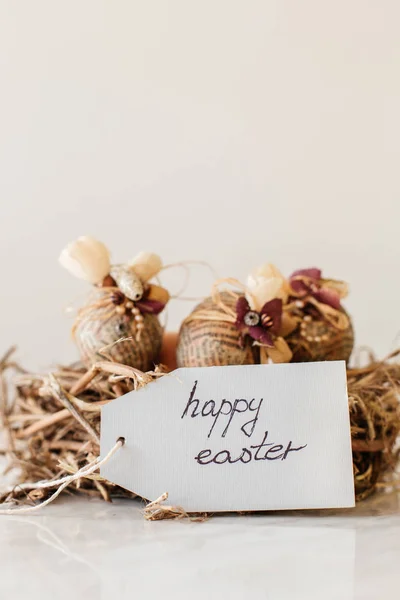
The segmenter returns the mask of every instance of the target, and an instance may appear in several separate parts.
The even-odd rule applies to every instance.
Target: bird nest
[[[100,454],[100,410],[103,405],[126,393],[140,388],[167,372],[161,367],[146,373],[125,365],[106,359],[97,362],[88,370],[81,365],[61,366],[46,374],[28,373],[14,359],[14,351],[10,350],[0,362],[0,415],[5,431],[4,446],[0,452],[7,457],[7,471],[13,470],[18,483],[4,492],[0,500],[33,504],[46,498],[49,488],[29,489],[30,483],[42,480],[50,481],[77,472]],[[393,485],[393,474],[399,457],[396,442],[400,432],[400,363],[395,361],[400,351],[380,362],[372,360],[367,367],[347,370],[356,500],[362,500],[382,485]],[[97,473],[75,480],[68,488],[67,492],[100,497],[107,501],[117,496],[133,497],[134,495],[107,481]],[[187,516],[183,509],[168,506],[164,512],[157,500],[156,511],[150,503],[146,516],[150,518],[173,518]]]

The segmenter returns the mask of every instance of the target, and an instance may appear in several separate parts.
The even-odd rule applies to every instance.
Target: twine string
[[[9,515],[34,512],[50,504],[73,482],[85,477],[89,476],[102,466],[104,466],[118,451],[125,443],[125,438],[119,437],[115,444],[103,458],[98,457],[84,466],[75,473],[56,480],[48,481],[41,481],[33,483],[24,483],[14,487],[19,487],[20,489],[27,490],[43,489],[57,487],[56,491],[48,498],[39,504],[32,506],[24,506],[16,508],[0,509],[0,515]]]
[[[235,310],[223,301],[219,287],[222,284],[228,284],[240,289],[244,292],[246,292],[246,286],[234,278],[223,278],[215,281],[212,287],[211,296],[213,302],[216,306],[216,308],[198,310],[187,317],[186,322],[194,320],[207,320],[231,323],[235,323],[237,318]],[[239,296],[238,292],[228,289],[222,290],[236,300],[240,297]]]
[[[203,261],[188,260],[169,264],[163,266],[160,272],[175,268],[177,267],[182,269],[184,272],[184,279],[182,284],[178,291],[170,295],[171,298],[175,299],[192,301],[196,301],[204,299],[204,297],[186,297],[182,295],[186,290],[188,286],[190,277],[190,271],[189,267],[193,265],[198,265],[206,267],[210,272],[214,279],[218,278],[218,274],[209,262]]]
[[[309,297],[308,300],[322,315],[333,327],[339,330],[343,331],[347,329],[349,325],[349,320],[346,314],[334,308],[329,305],[322,303],[318,301],[313,297]]]
[[[106,288],[95,288],[90,295],[88,304],[79,309],[74,323],[72,329],[72,337],[75,338],[77,330],[81,322],[86,318],[91,318],[94,320],[100,320],[105,322],[114,316],[117,306],[113,302],[113,295],[117,292],[119,292],[119,288],[110,286]]]

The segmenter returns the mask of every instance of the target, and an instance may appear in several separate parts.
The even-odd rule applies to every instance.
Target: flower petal
[[[273,324],[269,327],[269,331],[274,334],[278,334],[281,327],[282,317],[282,300],[277,298],[276,298],[264,304],[260,312],[261,316],[263,315],[267,315],[272,318]]]
[[[322,273],[320,269],[314,267],[312,268],[302,269],[294,271],[290,277],[290,279],[300,277],[304,277],[319,281],[321,279]]]
[[[158,285],[153,284],[149,284],[147,289],[143,298],[145,300],[155,300],[165,305],[167,304],[170,298],[169,292],[164,288]]]
[[[275,340],[274,348],[268,348],[267,352],[269,357],[273,363],[289,363],[293,355],[286,341],[281,336]]]
[[[328,287],[328,288],[336,290],[342,300],[344,298],[348,295],[349,289],[348,290],[348,285],[346,282],[338,280],[327,279],[323,279],[319,282],[323,288]]]
[[[290,280],[290,284],[293,291],[296,295],[300,296],[304,296],[308,294],[309,292],[309,288],[302,279],[291,278]]]
[[[248,276],[246,285],[247,289],[246,296],[252,309],[259,311],[264,303],[275,298],[282,298],[286,303],[289,291],[289,286],[287,281],[275,266],[269,264],[265,264],[252,271]]]
[[[146,299],[147,300],[142,300],[135,303],[138,309],[143,313],[147,313],[157,315],[165,308],[165,303],[156,300]]]
[[[338,310],[340,309],[340,297],[337,291],[326,287],[322,288],[315,293],[313,295],[316,300],[320,302],[328,305]]]
[[[69,244],[61,253],[59,259],[61,265],[77,277],[88,281],[93,284],[99,283],[109,274],[110,268],[110,257],[109,252],[105,245],[99,241],[89,236],[83,236]]]
[[[162,261],[160,257],[156,254],[142,251],[133,259],[128,263],[133,269],[137,275],[142,281],[146,282],[157,275],[162,268]]]
[[[265,345],[269,347],[273,347],[274,343],[271,335],[267,330],[260,326],[253,326],[248,328],[248,332],[251,337],[258,342]]]
[[[261,278],[265,279],[276,278],[284,279],[282,275],[278,269],[273,264],[269,263],[265,263],[252,270],[249,277],[257,278]]]
[[[250,309],[250,306],[248,302],[244,296],[242,296],[238,298],[236,305],[236,316],[237,314],[236,326],[240,326],[244,324],[244,318],[246,314]]]
[[[282,311],[282,316],[281,327],[279,333],[281,337],[285,338],[296,329],[301,319],[297,318],[290,314],[286,311]]]

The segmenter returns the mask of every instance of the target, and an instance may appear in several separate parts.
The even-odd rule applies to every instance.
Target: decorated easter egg
[[[177,351],[177,362],[179,367],[210,366],[217,366],[251,364],[258,362],[258,349],[252,345],[252,340],[247,337],[243,337],[234,323],[226,321],[226,314],[210,296],[197,306],[183,323],[180,330]],[[222,292],[220,296],[225,306],[234,311],[236,306],[237,298],[230,293]]]
[[[105,288],[95,291],[89,304],[79,314],[74,330],[74,338],[78,346],[82,361],[88,366],[106,356],[117,362],[132,366],[143,371],[151,370],[157,364],[162,344],[163,328],[156,314],[140,313],[139,309],[121,304],[114,304],[110,298],[110,292]],[[118,300],[118,292],[115,296]]]
[[[162,343],[163,329],[157,315],[162,311],[169,300],[169,292],[161,286],[152,284],[150,280],[158,274],[162,267],[162,262],[158,255],[147,252],[141,252],[131,261],[121,264],[111,264],[109,251],[103,243],[89,236],[82,236],[66,246],[59,256],[60,264],[75,276],[91,283],[94,287],[88,303],[79,310],[73,329],[73,335],[80,351],[82,362],[89,367],[98,360],[107,358],[143,371],[153,370],[158,361]]]

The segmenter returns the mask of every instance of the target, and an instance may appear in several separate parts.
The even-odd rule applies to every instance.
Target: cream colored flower
[[[158,274],[162,267],[162,262],[160,257],[156,254],[141,251],[132,261],[128,262],[138,277],[144,282],[148,281],[152,278]]]
[[[93,284],[99,283],[110,273],[110,257],[109,252],[105,245],[99,241],[89,236],[83,236],[69,244],[61,253],[59,257],[60,264],[76,277],[83,279]]]
[[[285,304],[288,297],[288,284],[286,280],[277,268],[273,265],[267,263],[253,270],[247,278],[247,283],[246,298],[253,310],[260,311],[265,303],[275,298],[281,298]]]

